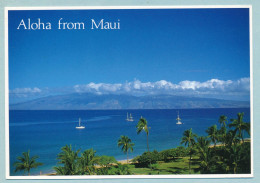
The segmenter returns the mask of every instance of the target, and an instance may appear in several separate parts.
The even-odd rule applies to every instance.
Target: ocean
[[[38,161],[43,163],[44,165],[31,170],[31,175],[44,174],[53,172],[52,167],[57,166],[57,154],[61,152],[61,148],[67,144],[72,146],[75,150],[80,149],[82,152],[87,149],[93,148],[97,155],[104,155],[113,156],[118,160],[126,159],[126,156],[116,144],[121,135],[127,135],[135,144],[133,152],[129,154],[129,159],[139,155],[147,150],[146,137],[146,133],[143,132],[138,135],[136,132],[136,126],[141,116],[147,120],[150,128],[149,137],[149,143],[150,151],[156,150],[159,151],[180,146],[180,142],[184,131],[188,129],[192,128],[193,132],[199,135],[206,135],[205,129],[215,124],[219,125],[218,120],[220,115],[226,115],[228,120],[237,118],[237,112],[245,112],[244,119],[245,122],[250,122],[250,108],[235,108],[233,109],[182,109],[178,110],[172,109],[150,110],[82,110],[40,110],[36,111],[30,110],[11,110],[9,114],[10,122],[9,121],[10,133],[10,175],[22,175],[23,172],[14,173],[14,169],[13,164],[16,160],[16,156],[21,156],[22,152],[30,151],[31,156],[35,155],[39,156]],[[79,117],[85,129],[79,130],[75,128],[78,124]],[[132,122],[126,121],[127,112],[132,114],[134,121]],[[177,125],[176,120],[178,111],[183,125]]]

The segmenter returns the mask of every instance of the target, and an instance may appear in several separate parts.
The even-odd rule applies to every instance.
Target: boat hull
[[[83,126],[78,126],[80,127],[76,127],[76,129],[85,129],[85,127]]]

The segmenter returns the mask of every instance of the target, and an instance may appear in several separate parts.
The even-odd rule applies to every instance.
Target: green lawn
[[[165,163],[166,162],[157,162],[156,166],[154,169],[146,168],[135,168],[135,166],[134,165],[130,165],[130,171],[131,171],[133,175],[156,175],[161,174],[159,175],[174,174],[189,174],[189,157],[186,157],[178,159],[177,160]],[[191,168],[191,174],[199,174],[199,172],[195,170],[199,168],[199,164],[198,157],[197,159],[196,157],[192,159]]]

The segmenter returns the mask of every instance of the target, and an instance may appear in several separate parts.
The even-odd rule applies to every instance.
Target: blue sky
[[[249,41],[249,9],[170,9],[168,10],[76,10],[64,11],[60,10],[52,11],[9,11],[9,77],[10,93],[21,94],[27,93],[28,95],[13,95],[13,97],[24,98],[28,97],[30,93],[39,95],[43,93],[47,95],[77,91],[78,92],[90,92],[89,84],[94,84],[94,90],[99,86],[99,92],[104,91],[104,86],[110,87],[111,92],[119,89],[111,90],[117,84],[124,85],[128,84],[132,86],[139,82],[141,89],[145,94],[144,83],[150,83],[150,88],[157,88],[170,83],[172,88],[183,88],[183,82],[188,81],[188,90],[195,90],[199,88],[199,92],[207,92],[215,87],[219,90],[215,97],[221,96],[221,92],[237,90],[242,86],[243,92],[236,99],[248,99],[249,93],[248,87],[250,74]],[[26,23],[28,18],[35,23],[39,17],[42,22],[49,22],[53,25],[51,30],[16,30],[22,18]],[[90,30],[91,19],[109,21],[120,21],[120,30]],[[68,22],[85,22],[85,30],[57,30],[57,23],[60,18]],[[158,85],[158,81],[164,81]],[[102,84],[103,90],[99,85]],[[167,92],[175,92],[176,90]]]

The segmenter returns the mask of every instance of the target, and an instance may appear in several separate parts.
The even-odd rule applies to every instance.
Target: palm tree
[[[109,171],[113,165],[117,164],[118,163],[114,157],[113,156],[109,156],[103,155],[104,156],[99,156],[98,159],[98,165],[101,167],[97,169],[97,175],[108,175],[110,174]]]
[[[220,125],[226,127],[227,122],[228,124],[227,116],[223,115],[221,115],[219,119],[219,123],[222,124]]]
[[[56,171],[56,175],[66,175],[66,171],[64,167],[60,166],[56,166],[58,167],[54,167],[52,168]]]
[[[221,127],[219,131],[218,130],[219,136],[219,141],[220,141],[225,145],[223,146],[227,145],[225,143],[226,136],[227,134],[227,130],[226,126],[228,122],[227,117],[228,116],[222,115],[221,115],[218,121],[220,123]]]
[[[238,144],[240,140],[239,139],[237,135],[235,130],[229,130],[227,133],[225,141],[225,143],[230,149],[233,144]]]
[[[143,131],[145,131],[147,136],[147,147],[149,153],[149,144],[148,140],[149,132],[150,127],[148,127],[148,123],[146,119],[142,117],[141,117],[136,127],[137,129],[137,134],[139,134]]]
[[[131,173],[129,165],[126,164],[122,164],[118,163],[117,166],[116,174],[119,175],[130,175]]]
[[[236,174],[239,167],[241,161],[243,157],[243,155],[241,149],[241,145],[235,144],[233,144],[229,150],[230,151],[229,153],[229,157],[228,162],[229,160],[229,165],[230,169],[232,166],[233,170],[233,173]]]
[[[199,155],[201,161],[200,164],[201,173],[209,173],[210,169],[211,164],[212,166],[213,160],[211,156],[211,148],[209,148],[210,142],[210,140],[205,137],[198,137],[197,140],[196,148],[197,148]]]
[[[205,131],[208,133],[208,136],[214,144],[214,149],[216,147],[216,143],[218,139],[218,134],[217,125],[214,125],[210,127]]]
[[[67,145],[61,148],[62,152],[58,154],[58,155],[57,159],[61,160],[57,163],[65,165],[63,167],[59,166],[60,167],[54,167],[55,170],[58,170],[58,173],[62,173],[66,175],[75,175],[79,174],[79,166],[78,161],[79,159],[78,154],[80,150],[75,151],[73,150],[71,145],[69,146]]]
[[[35,161],[40,157],[36,156],[30,157],[30,150],[27,151],[29,152],[23,152],[22,155],[24,156],[21,156],[17,157],[17,160],[20,160],[14,163],[15,168],[15,172],[20,171],[28,172],[28,175],[30,175],[30,170],[33,168],[35,168],[39,166],[43,165],[43,163],[37,162]]]
[[[247,131],[248,135],[250,133],[249,130],[250,132],[250,127],[249,123],[245,123],[243,120],[244,113],[238,113],[237,115],[237,119],[231,119],[232,123],[228,125],[230,126],[228,127],[234,127],[235,129],[236,134],[238,131],[238,137],[242,139],[242,142],[244,142],[243,136],[243,132],[244,130]]]
[[[95,156],[96,151],[95,151],[92,149],[88,149],[86,150],[82,153],[81,154],[80,160],[81,174],[86,174],[91,175],[95,174],[96,167],[93,165],[98,164],[98,157]]]
[[[193,149],[192,149],[195,144],[195,137],[197,137],[197,135],[193,133],[192,132],[192,128],[191,128],[188,130],[184,131],[181,143],[182,145],[184,142],[185,146],[188,145],[190,157],[189,162],[189,173],[191,173],[191,166],[190,168],[192,155],[193,150],[192,152]]]
[[[133,149],[134,143],[131,142],[131,139],[126,136],[124,136],[122,135],[118,141],[118,147],[122,146],[122,151],[127,154],[127,164],[128,162],[128,150],[130,149],[131,152],[133,152]]]

